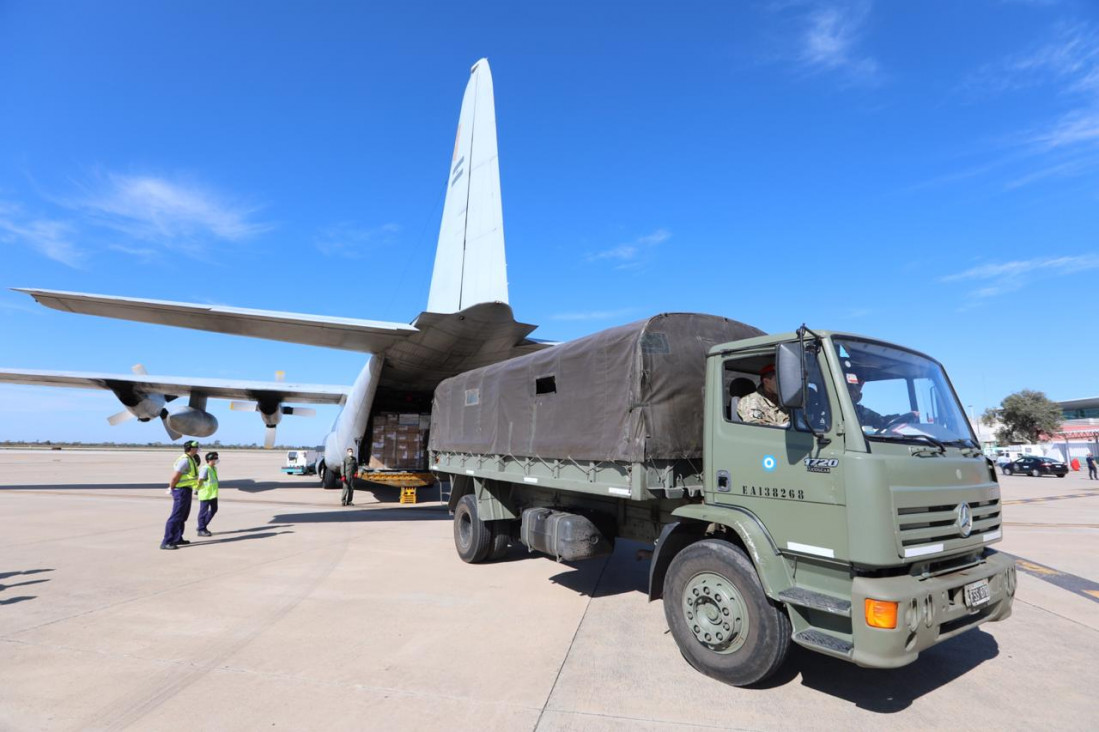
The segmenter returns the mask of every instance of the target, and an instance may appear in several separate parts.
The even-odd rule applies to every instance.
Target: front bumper
[[[853,652],[850,659],[860,666],[879,668],[899,667],[914,661],[923,650],[986,622],[1003,620],[1010,616],[1016,585],[1015,563],[1012,558],[990,550],[977,565],[946,574],[924,578],[909,576],[878,578],[856,577],[852,583],[852,600]],[[864,618],[864,605],[867,598],[898,602],[897,628],[885,629],[869,627]],[[967,607],[964,600],[964,586],[982,579],[989,579],[990,599],[975,609]]]

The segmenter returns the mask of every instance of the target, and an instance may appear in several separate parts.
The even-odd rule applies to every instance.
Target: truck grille
[[[998,491],[991,487],[986,489],[953,491],[938,491],[894,490],[893,496],[896,514],[896,532],[899,552],[902,557],[911,558],[983,545],[1000,537],[1001,521],[1001,506]],[[972,519],[972,528],[969,537],[961,537],[958,521],[958,504],[967,503]]]

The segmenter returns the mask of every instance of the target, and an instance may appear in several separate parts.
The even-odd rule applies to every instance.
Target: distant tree
[[[990,426],[999,421],[1000,425],[996,433],[997,441],[1003,444],[1037,442],[1041,434],[1052,435],[1060,430],[1062,422],[1062,410],[1056,403],[1049,400],[1043,392],[1025,389],[1005,397],[998,409],[994,408],[986,410],[982,416],[982,422]]]

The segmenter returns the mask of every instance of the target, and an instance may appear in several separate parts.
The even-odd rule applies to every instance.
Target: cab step
[[[817,629],[809,629],[798,632],[793,636],[793,640],[802,646],[836,656],[849,657],[853,650],[853,643],[844,639],[837,637]]]
[[[851,617],[851,601],[835,597],[803,588],[794,587],[778,593],[777,598],[785,603],[805,608],[817,610],[844,617]]]

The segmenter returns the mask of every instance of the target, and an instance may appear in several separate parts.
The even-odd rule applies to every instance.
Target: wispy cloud
[[[106,173],[81,186],[81,193],[72,198],[58,199],[57,203],[88,215],[94,223],[110,228],[129,237],[171,250],[199,254],[212,242],[237,242],[272,229],[272,224],[254,220],[259,207],[246,205],[194,182],[176,180],[150,175],[129,175]]]
[[[881,73],[878,61],[859,49],[871,7],[869,2],[827,3],[814,7],[806,17],[807,25],[801,39],[800,61],[807,68],[818,71],[842,72],[851,82],[864,83],[875,83],[880,81]]]
[[[1029,49],[981,67],[963,82],[963,89],[975,92],[998,93],[1053,83],[1061,84],[1065,92],[1093,92],[1099,90],[1099,31],[1088,23],[1058,23],[1046,39],[1032,45]]]
[[[580,312],[568,312],[555,314],[550,316],[550,320],[563,321],[589,321],[610,320],[625,317],[635,312],[637,308],[623,308],[612,310],[600,310]]]
[[[1045,257],[980,265],[961,272],[942,277],[938,280],[943,283],[966,281],[976,282],[976,287],[969,293],[972,298],[982,299],[1018,290],[1035,279],[1065,276],[1099,268],[1099,255],[1093,254],[1072,256]]]
[[[622,269],[639,267],[643,263],[656,247],[670,239],[672,235],[670,231],[660,228],[649,234],[638,237],[631,242],[620,244],[610,248],[585,255],[585,260],[589,262],[609,261],[616,263],[616,268]]]
[[[335,256],[355,259],[366,257],[379,246],[388,246],[396,243],[401,227],[395,223],[388,223],[372,228],[367,228],[348,223],[341,223],[322,230],[316,238],[314,243],[319,252],[327,256]]]
[[[995,169],[1009,177],[1004,185],[1007,190],[1012,190],[1050,179],[1085,175],[1099,167],[1099,27],[1084,22],[1068,23],[1057,24],[1027,49],[982,67],[969,76],[960,87],[960,92],[974,99],[1029,90],[1044,91],[1053,95],[1034,107],[1040,114],[1042,109],[1060,109],[1060,113],[1051,113],[1028,126],[998,140],[994,153],[999,157],[992,164],[976,168],[982,173]]]
[[[76,268],[80,266],[84,258],[84,254],[74,242],[75,229],[69,222],[44,218],[39,218],[27,215],[19,205],[0,202],[0,241],[26,246],[57,262]]]

